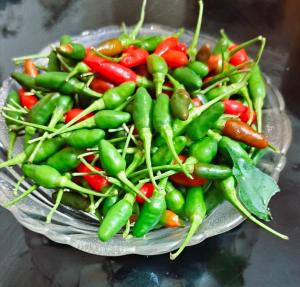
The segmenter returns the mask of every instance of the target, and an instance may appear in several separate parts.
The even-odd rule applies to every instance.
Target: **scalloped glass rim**
[[[31,230],[42,234],[56,242],[66,244],[88,253],[106,256],[119,256],[129,254],[154,255],[166,253],[178,248],[187,231],[188,227],[177,229],[167,228],[150,232],[145,238],[133,238],[125,240],[119,234],[107,243],[100,242],[97,237],[97,222],[94,217],[87,213],[73,210],[62,205],[54,216],[51,224],[45,224],[45,217],[53,205],[50,197],[51,191],[41,188],[9,209],[15,217],[22,225]],[[278,181],[279,174],[286,162],[286,154],[291,141],[292,134],[290,122],[285,112],[284,100],[277,88],[272,86],[270,79],[266,76],[267,89],[268,93],[264,113],[264,130],[271,142],[280,148],[281,154],[270,153],[260,161],[260,167]],[[189,245],[195,245],[210,237],[227,231],[239,225],[244,219],[232,206],[225,202],[216,208],[205,220],[191,241]],[[18,167],[0,170],[1,175],[0,182],[1,186],[0,201],[2,205],[13,197],[13,189],[21,173]],[[93,31],[85,31],[78,36],[73,37],[75,41],[79,40],[87,45],[93,46],[105,39],[117,36],[120,31],[119,26],[109,26]],[[142,29],[141,34],[147,35],[158,34],[173,34],[177,29],[155,24],[147,24]],[[3,118],[1,116],[1,159],[5,161],[8,136]],[[0,90],[0,105],[3,106],[7,93],[17,85],[9,78],[3,82],[3,86]],[[215,38],[205,35],[201,35],[201,42],[215,42]],[[189,42],[193,34],[187,30],[182,37],[184,42]],[[29,187],[30,182],[25,181],[20,188],[22,192]],[[21,152],[21,142],[17,142],[16,152]],[[40,65],[46,62],[45,58],[37,61]],[[40,52],[42,53],[49,51],[49,46]]]

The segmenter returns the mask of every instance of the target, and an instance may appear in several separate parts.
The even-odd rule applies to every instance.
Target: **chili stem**
[[[134,125],[132,125],[129,131],[128,135],[126,139],[125,144],[122,151],[122,158],[124,158],[125,160],[127,150],[130,143],[130,141],[134,128],[135,128]]]
[[[194,61],[197,53],[197,47],[200,35],[202,21],[203,11],[203,1],[201,0],[199,2],[198,0],[199,8],[199,12],[196,27],[192,41],[188,49],[187,53],[190,61]]]
[[[147,2],[147,0],[143,0],[141,11],[140,18],[138,22],[137,23],[134,28],[129,35],[129,37],[131,40],[135,40],[135,39],[139,32],[143,24],[145,16],[145,10]]]
[[[48,214],[46,218],[46,223],[51,223],[52,218],[54,213],[55,213],[59,206],[63,196],[64,191],[63,187],[62,189],[59,189],[56,200],[55,199],[55,203],[54,205]]]
[[[6,208],[8,208],[17,203],[24,198],[34,191],[35,191],[37,187],[38,186],[34,185],[32,186],[19,196],[12,200],[8,202],[3,205]]]
[[[20,186],[24,180],[25,178],[25,176],[21,176],[16,185],[13,193],[14,196],[17,196]]]
[[[46,58],[50,55],[48,54],[32,54],[30,55],[22,56],[20,57],[16,57],[12,58],[13,63],[14,62],[18,62],[22,63],[24,61],[28,59],[35,59]]]

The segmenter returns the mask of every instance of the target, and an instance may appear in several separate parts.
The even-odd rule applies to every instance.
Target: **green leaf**
[[[254,164],[248,162],[241,158],[236,158],[232,160],[234,161],[233,174],[237,181],[238,185],[238,194],[240,199],[243,204],[251,213],[264,220],[270,220],[271,215],[268,206],[269,202],[273,195],[280,191],[279,187],[272,177],[264,173],[253,165]]]

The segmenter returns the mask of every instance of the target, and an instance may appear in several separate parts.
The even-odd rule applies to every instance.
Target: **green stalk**
[[[135,39],[139,32],[144,22],[145,14],[145,10],[147,2],[147,0],[143,0],[141,11],[140,18],[138,22],[137,23],[134,28],[129,35],[129,38],[133,40]]]
[[[7,150],[7,157],[9,161],[12,157],[12,155],[13,151],[17,136],[17,133],[14,131],[10,131],[8,132],[9,138],[9,142]]]
[[[55,213],[59,206],[63,196],[64,191],[63,187],[62,189],[59,189],[56,200],[54,205],[49,213],[46,218],[46,223],[51,223],[52,218],[54,213]]]
[[[195,31],[191,44],[188,49],[187,53],[189,57],[189,61],[194,61],[197,53],[197,47],[200,35],[201,26],[202,22],[203,10],[203,1],[201,0],[198,1],[199,7],[199,11],[197,23]]]
[[[34,191],[35,191],[37,187],[38,186],[34,185],[32,186],[19,196],[12,200],[8,202],[3,205],[6,208],[8,208],[17,203],[24,198]]]

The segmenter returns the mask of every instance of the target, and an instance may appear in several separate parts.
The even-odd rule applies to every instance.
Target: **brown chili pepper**
[[[207,63],[208,60],[211,54],[211,49],[209,44],[208,43],[204,43],[200,48],[197,53],[196,58],[197,60],[202,62]]]
[[[223,129],[222,130],[223,135],[225,135],[235,140],[240,141],[252,147],[259,148],[257,149],[262,149],[267,147],[269,143],[265,136],[260,133],[257,132],[244,122],[234,119],[230,119],[228,120],[227,120]]]
[[[111,38],[113,39],[109,39],[103,42],[96,48],[98,52],[99,52],[107,56],[115,56],[121,53],[122,53],[124,47],[123,46],[122,41],[117,38]]]

